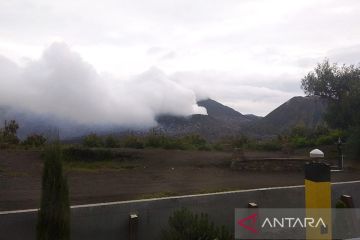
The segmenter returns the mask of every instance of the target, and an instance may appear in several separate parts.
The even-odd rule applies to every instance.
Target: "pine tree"
[[[44,166],[42,180],[42,185],[41,206],[38,214],[37,233],[37,240],[66,240],[70,239],[70,212],[68,191],[68,187],[66,178],[63,174],[62,161],[62,153],[60,144],[54,144],[46,149],[44,153]]]

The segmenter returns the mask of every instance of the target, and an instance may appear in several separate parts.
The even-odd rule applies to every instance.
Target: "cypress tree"
[[[44,164],[42,180],[42,184],[41,205],[38,213],[37,232],[37,240],[70,240],[70,213],[69,198],[67,180],[63,174],[62,161],[62,153],[60,144],[53,144],[45,149],[43,156],[44,158]]]

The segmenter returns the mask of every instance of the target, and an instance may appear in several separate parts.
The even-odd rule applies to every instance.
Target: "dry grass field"
[[[230,164],[232,157],[232,152],[196,151],[164,150],[157,149],[146,149],[142,150],[120,150],[127,151],[133,158],[119,161],[115,159],[107,161],[87,163],[81,162],[64,164],[69,183],[71,204],[81,204],[158,197],[211,192],[246,189],[265,187],[303,184],[303,172],[267,172],[239,171],[230,169]],[[0,150],[0,210],[12,210],[32,208],[38,208],[41,191],[42,160],[40,151],[32,150]],[[360,180],[360,172],[356,170],[346,171],[333,174],[331,181]],[[281,157],[281,153],[254,153],[248,152],[246,156],[259,157]]]

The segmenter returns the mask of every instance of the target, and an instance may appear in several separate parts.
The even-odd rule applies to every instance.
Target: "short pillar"
[[[330,165],[320,162],[310,162],[305,165],[305,196],[306,216],[308,217],[317,218],[321,217],[324,221],[327,227],[325,228],[316,228],[312,229],[307,227],[306,233],[307,239],[332,239],[331,214],[331,196],[330,173]]]
[[[258,208],[258,204],[253,202],[249,202],[248,204],[248,208]]]
[[[129,240],[136,240],[137,238],[138,219],[138,215],[134,213],[129,215]]]
[[[342,202],[346,205],[347,208],[354,208],[354,203],[352,197],[349,195],[341,195],[341,198],[340,198]]]

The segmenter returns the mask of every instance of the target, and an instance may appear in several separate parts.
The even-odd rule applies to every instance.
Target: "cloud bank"
[[[167,75],[157,68],[152,68],[142,74],[126,79],[121,79],[98,73],[93,66],[83,60],[80,55],[73,51],[64,43],[54,43],[46,49],[38,60],[28,60],[22,66],[0,55],[0,105],[7,106],[18,110],[47,115],[62,120],[71,121],[77,124],[92,125],[106,125],[143,128],[156,125],[155,119],[157,115],[168,114],[179,116],[187,116],[193,114],[206,114],[206,110],[196,104],[196,97],[194,91],[170,79]]]

